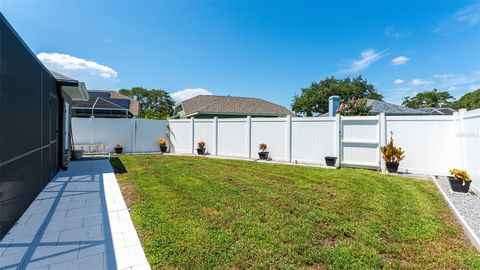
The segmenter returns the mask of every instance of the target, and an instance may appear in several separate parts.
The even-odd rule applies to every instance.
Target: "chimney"
[[[329,99],[329,107],[328,116],[330,117],[334,117],[336,114],[337,109],[339,108],[340,102],[340,97],[338,96],[330,96]]]

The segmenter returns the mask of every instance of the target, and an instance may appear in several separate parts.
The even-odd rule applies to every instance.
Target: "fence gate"
[[[346,167],[360,167],[376,169],[380,169],[380,153],[379,148],[382,137],[381,134],[381,127],[380,123],[383,116],[356,116],[354,117],[341,117],[340,132],[340,165]]]

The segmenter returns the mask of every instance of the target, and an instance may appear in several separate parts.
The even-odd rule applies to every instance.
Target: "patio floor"
[[[0,269],[136,269],[150,269],[118,184],[108,159],[71,162],[69,170],[60,172],[45,188],[37,197],[17,223],[0,242]]]

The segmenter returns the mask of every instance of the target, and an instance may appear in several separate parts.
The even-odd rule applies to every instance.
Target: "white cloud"
[[[401,79],[396,79],[395,81],[394,79],[394,84],[398,85],[401,84],[405,83],[405,80]]]
[[[386,55],[384,51],[380,52],[376,52],[376,51],[372,49],[369,49],[362,51],[360,59],[351,61],[349,68],[339,71],[342,73],[354,73],[364,69],[370,66],[370,65],[386,56]]]
[[[476,83],[480,83],[480,70],[477,70],[467,74],[454,74],[450,73],[442,74],[436,74],[435,73],[434,78],[438,79],[442,84],[443,86],[447,87],[451,86],[464,85]]]
[[[404,56],[399,56],[397,57],[392,59],[391,62],[392,65],[402,65],[406,63],[410,60],[408,57]]]
[[[432,82],[428,80],[422,79],[414,79],[410,81],[410,84],[414,86],[418,86],[431,84]]]
[[[86,71],[92,75],[96,75],[106,79],[117,78],[118,72],[108,66],[99,64],[96,62],[80,58],[66,54],[56,53],[48,53],[42,52],[36,55],[42,63],[48,68],[58,72],[71,71]]]
[[[448,88],[448,91],[457,91],[461,90],[472,91],[476,91],[474,90],[480,89],[480,84],[471,84],[473,85],[459,86],[452,86]]]
[[[440,23],[438,27],[433,30],[435,32],[447,35],[451,35],[459,32],[467,30],[476,26],[480,24],[480,2],[475,2],[477,3],[472,4],[461,9],[450,16]]]
[[[212,95],[212,92],[202,88],[188,88],[186,89],[177,91],[170,94],[170,95],[175,101],[180,102],[187,99],[200,95]]]
[[[402,29],[402,30],[397,29],[393,26],[388,26],[390,27],[385,28],[384,33],[385,36],[394,38],[398,39],[406,37],[410,35],[410,30],[406,29]]]

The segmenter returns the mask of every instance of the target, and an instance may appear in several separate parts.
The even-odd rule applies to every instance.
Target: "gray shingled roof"
[[[375,113],[383,113],[381,112],[388,114],[418,114],[416,115],[423,114],[428,114],[428,113],[398,105],[390,103],[383,101],[375,100],[371,99],[367,99],[367,105],[372,107],[372,112]]]
[[[196,114],[194,113],[203,114],[241,114],[246,115],[250,114],[255,115],[272,115],[285,116],[289,115],[294,116],[293,113],[283,106],[276,104],[257,98],[225,96],[205,95],[200,95],[181,102],[182,107],[186,115]]]

